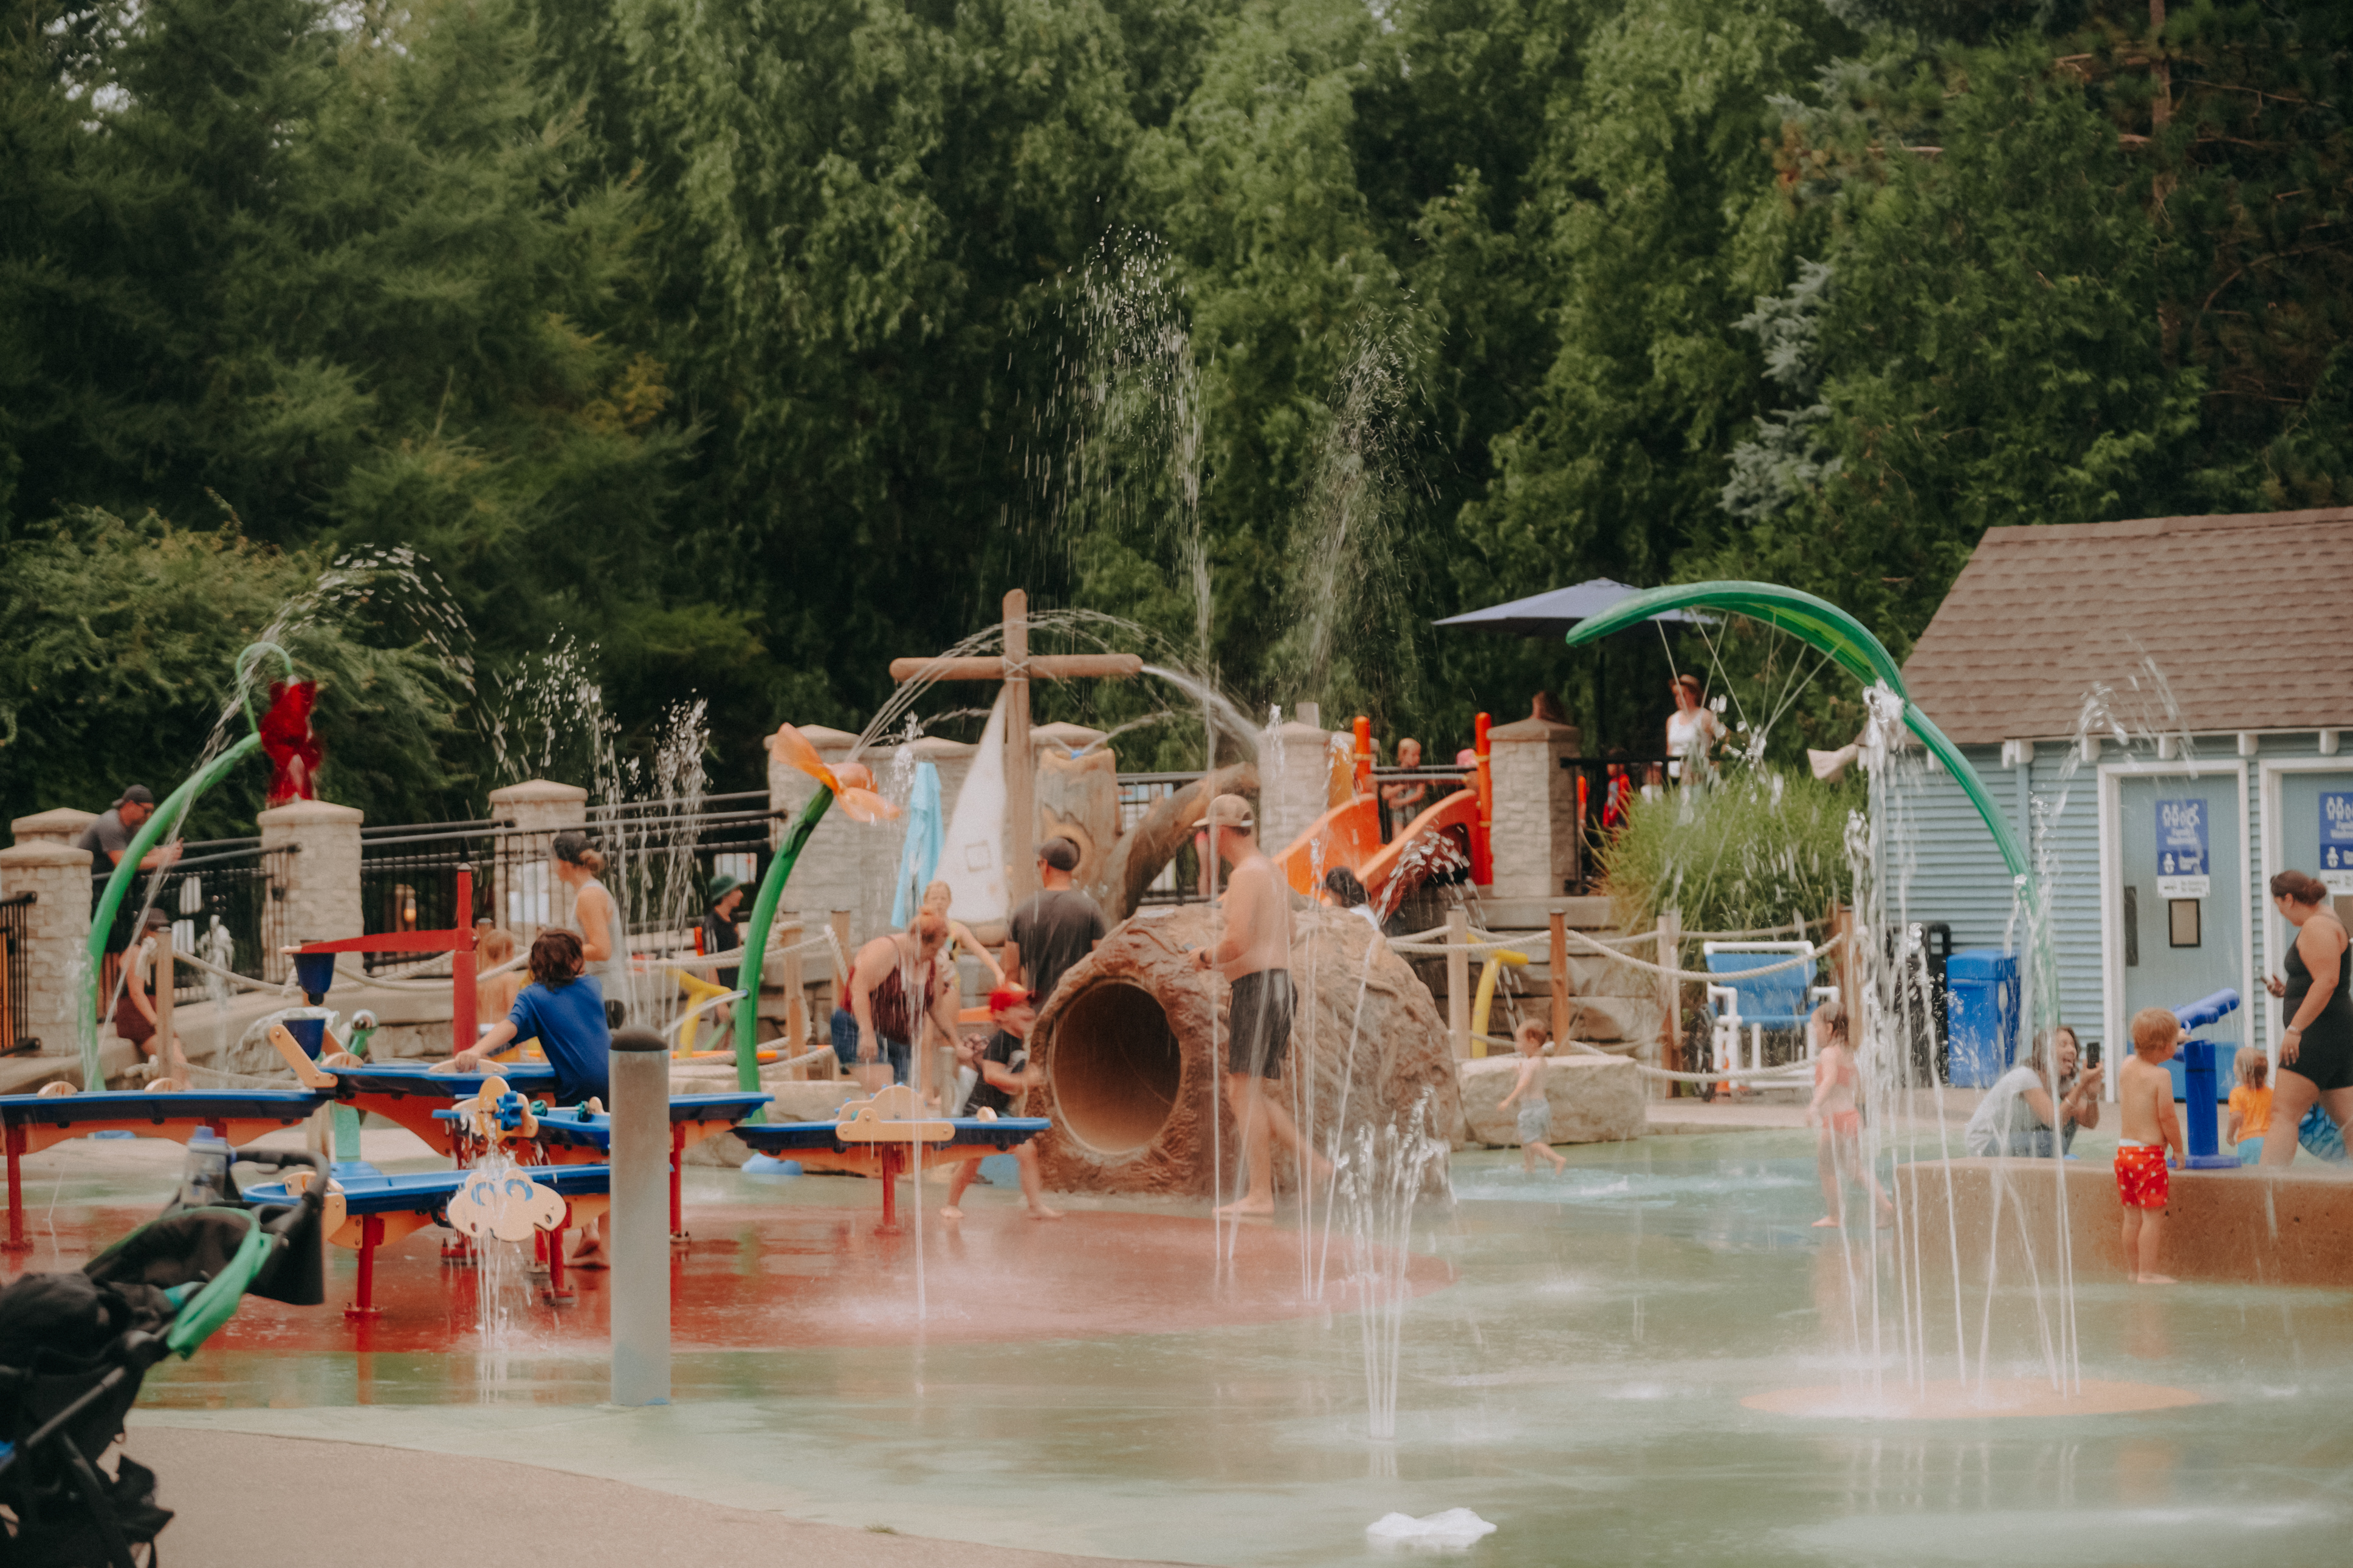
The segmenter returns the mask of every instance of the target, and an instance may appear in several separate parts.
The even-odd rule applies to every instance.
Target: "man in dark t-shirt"
[[[1038,858],[1041,891],[1023,903],[1010,917],[1004,964],[1007,980],[1026,986],[1041,1005],[1050,998],[1065,973],[1091,952],[1109,930],[1102,912],[1092,899],[1075,888],[1073,874],[1081,858],[1077,844],[1060,836],[1040,846]]]
[[[990,1017],[997,1026],[977,1063],[980,1078],[967,1100],[966,1116],[994,1118],[1016,1113],[1018,1097],[1045,1082],[1045,1074],[1027,1061],[1028,1041],[1036,1016],[1031,993],[1009,983],[992,991],[989,1000]],[[1014,1146],[1020,1183],[1032,1218],[1053,1219],[1061,1215],[1045,1203],[1038,1153],[1033,1141]],[[947,1220],[962,1219],[961,1199],[976,1174],[978,1161],[959,1162],[951,1176],[948,1201],[941,1215]]]

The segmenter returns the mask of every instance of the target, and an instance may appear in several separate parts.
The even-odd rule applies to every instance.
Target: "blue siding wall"
[[[2098,778],[2096,765],[2069,766],[2070,747],[2056,742],[2041,744],[2024,782],[2045,816],[2045,841],[2034,846],[2019,769],[2001,767],[1999,747],[1966,747],[1964,752],[2009,816],[2012,829],[2049,869],[2052,947],[2058,968],[2063,1016],[2088,1040],[2104,1036],[2099,885]],[[1906,760],[1898,789],[1899,835],[1908,841],[1908,874],[1899,872],[1905,919],[1949,923],[1958,947],[2001,947],[2015,942],[2009,879],[1992,837],[1960,787],[1943,771],[1919,768]],[[2270,1012],[2259,992],[2261,977],[2280,965],[2269,942],[2267,901],[2263,889],[2261,760],[2317,756],[2316,734],[2263,734],[2258,758],[2248,760],[2246,879],[2254,930],[2254,965],[2248,998],[2256,1045],[2269,1046]],[[2236,759],[2236,737],[2221,735],[2195,738],[2200,758]],[[2211,915],[2229,921],[2229,941],[2239,942],[2239,910]],[[2124,756],[2111,747],[2101,760],[2113,763]],[[2154,763],[2154,753],[2136,748],[2135,755]]]

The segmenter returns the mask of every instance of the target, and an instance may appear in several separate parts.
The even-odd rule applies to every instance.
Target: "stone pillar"
[[[573,922],[572,889],[554,877],[549,866],[553,837],[560,831],[586,828],[586,789],[536,778],[493,791],[489,798],[491,817],[501,830],[493,868],[475,868],[475,877],[492,877],[494,921],[512,934],[519,952],[525,952],[539,931],[550,927],[569,927]]]
[[[1490,731],[1493,807],[1492,895],[1499,899],[1558,899],[1571,891],[1579,877],[1581,847],[1577,806],[1577,771],[1566,762],[1579,755],[1581,734],[1577,727],[1538,714]]]
[[[309,941],[336,940],[363,934],[364,925],[360,881],[363,811],[312,799],[265,810],[258,816],[265,867],[269,868],[271,908],[264,922],[263,977],[274,981],[284,978],[290,962],[278,949]]]
[[[14,842],[18,845],[33,843],[51,843],[71,845],[100,815],[72,807],[60,807],[16,819],[12,825]]]
[[[91,903],[91,853],[54,841],[34,840],[0,850],[0,896],[34,895],[25,912],[25,1024],[27,1039],[38,1039],[43,1056],[70,1057],[78,1052],[77,1014],[81,1003],[78,979],[88,963],[87,950]]]
[[[1318,726],[1294,721],[1279,725],[1271,738],[1262,740],[1259,766],[1261,788],[1258,816],[1260,846],[1270,855],[1277,855],[1289,847],[1328,809],[1331,735]]]

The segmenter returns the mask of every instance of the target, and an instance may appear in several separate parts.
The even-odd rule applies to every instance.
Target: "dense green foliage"
[[[1670,648],[1631,633],[1600,654],[1432,632],[1430,618],[1586,577],[1769,576],[1845,605],[1902,655],[1987,526],[2353,502],[2353,11],[2312,0],[2176,5],[2158,32],[2145,0],[8,0],[0,79],[0,570],[6,609],[0,805],[97,805],[125,767],[162,784],[191,761],[227,679],[225,650],[341,552],[406,545],[429,563],[469,622],[477,687],[384,600],[313,637],[330,680],[327,791],[375,813],[470,812],[494,777],[487,694],[558,636],[591,644],[611,710],[640,735],[690,691],[710,700],[721,788],[757,784],[756,737],[780,719],[855,725],[887,691],[890,658],[941,648],[987,622],[1005,587],[1142,622],[1131,641],[1213,668],[1245,705],[1315,699],[1453,749],[1478,707],[1510,719],[1550,684],[1601,743],[1655,750]],[[1853,700],[1824,681],[1799,696],[1773,745],[1847,738]],[[1788,650],[1736,629],[1717,658],[1744,694],[1779,690]],[[1170,700],[1144,684],[1050,694],[1063,716],[1116,721]],[[1181,722],[1123,738],[1135,763],[1187,762],[1199,742]]]
[[[1603,876],[1620,930],[1650,930],[1667,910],[1676,910],[1686,931],[1732,931],[1760,930],[1820,917],[1853,898],[1845,837],[1851,815],[1864,805],[1861,784],[1824,784],[1802,774],[1742,767],[1715,787],[1692,791],[1672,788],[1659,800],[1633,804],[1627,825],[1603,849]]]

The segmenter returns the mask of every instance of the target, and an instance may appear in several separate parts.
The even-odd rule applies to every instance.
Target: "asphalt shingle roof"
[[[2101,523],[1989,529],[1904,667],[1909,695],[1958,743],[2071,737],[2094,683],[2138,689],[2134,700],[2146,709],[2152,685],[2143,660],[2153,660],[2179,710],[2179,727],[2192,733],[2353,727],[2353,508],[2241,515],[2164,518]]]

